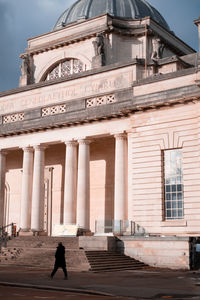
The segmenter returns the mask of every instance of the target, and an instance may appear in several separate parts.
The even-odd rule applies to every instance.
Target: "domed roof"
[[[165,20],[157,10],[144,0],[78,0],[61,15],[54,27],[54,30],[58,29],[71,23],[86,19],[88,19],[102,15],[107,13],[114,17],[118,17],[126,19],[138,19],[143,18],[148,16],[155,20],[161,25],[167,29],[170,30],[169,26]]]

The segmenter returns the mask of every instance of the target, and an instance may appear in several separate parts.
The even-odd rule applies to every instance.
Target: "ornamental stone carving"
[[[67,111],[67,107],[66,104],[63,104],[61,105],[52,106],[48,107],[42,108],[42,117],[44,117],[57,114],[65,113]]]
[[[104,38],[103,34],[98,34],[95,40],[95,41],[92,42],[93,44],[95,55],[92,60],[92,64],[93,68],[97,68],[102,66],[105,65],[105,55],[104,42]]]
[[[20,67],[21,71],[20,81],[19,83],[20,87],[23,86],[30,84],[31,80],[31,72],[30,59],[28,55],[23,55],[21,56],[22,60],[22,63]]]
[[[108,95],[92,98],[86,100],[86,106],[87,108],[99,106],[104,105],[111,104],[116,102],[116,99],[114,94],[110,94],[112,95]]]
[[[152,41],[152,53],[151,58],[153,61],[157,61],[159,59],[163,58],[163,53],[165,46],[161,41],[159,38],[154,38]]]
[[[14,114],[3,116],[3,124],[14,123],[14,122],[23,121],[24,119],[24,113],[17,113],[15,114]]]

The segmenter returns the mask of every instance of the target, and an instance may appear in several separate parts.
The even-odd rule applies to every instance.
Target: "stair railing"
[[[3,245],[5,247],[7,247],[7,242],[9,238],[16,237],[16,223],[13,223],[0,227],[0,254],[2,250]],[[8,229],[11,228],[11,234],[9,237],[8,233]]]

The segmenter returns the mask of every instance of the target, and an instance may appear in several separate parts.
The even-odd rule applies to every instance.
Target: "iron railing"
[[[2,247],[7,247],[7,242],[11,237],[15,237],[16,235],[16,224],[14,223],[10,223],[12,224],[9,224],[5,226],[0,227],[0,252],[2,251]]]
[[[95,234],[100,234],[100,235],[104,234],[127,235],[138,235],[140,236],[148,234],[145,228],[133,221],[123,220],[96,220],[95,223]]]

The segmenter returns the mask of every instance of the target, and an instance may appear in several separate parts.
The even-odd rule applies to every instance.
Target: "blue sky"
[[[70,6],[75,0],[0,0],[0,65],[1,69],[0,76],[0,91],[18,87],[18,83],[20,74],[20,63],[19,55],[24,52],[27,45],[27,39],[34,36],[50,31],[55,24],[58,18],[66,8]],[[198,50],[198,38],[197,27],[193,24],[193,20],[197,19],[200,14],[200,0],[149,0],[147,1],[160,12],[166,20],[170,27],[175,33],[179,37],[196,50]]]

